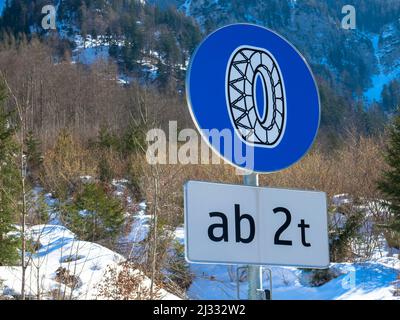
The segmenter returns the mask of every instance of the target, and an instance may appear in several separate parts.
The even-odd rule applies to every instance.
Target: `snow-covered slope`
[[[312,287],[307,280],[307,271],[289,267],[271,267],[273,288],[272,295],[273,300],[360,300],[400,300],[400,261],[396,256],[400,253],[386,248],[375,255],[371,260],[358,263],[339,263],[331,264],[330,268],[338,277],[319,287]],[[205,264],[190,264],[190,270],[196,276],[188,292],[189,299],[221,299],[234,300],[239,298],[237,294],[236,266],[232,266]],[[240,299],[247,299],[247,283],[244,278],[239,283]],[[183,228],[178,228],[175,234],[177,239],[183,243],[184,239],[184,233]],[[264,288],[269,288],[268,272],[264,271]]]
[[[98,244],[85,241],[79,241],[72,232],[63,226],[55,225],[37,225],[29,228],[28,233],[34,242],[40,243],[38,250],[31,257],[26,274],[26,295],[36,297],[39,291],[41,299],[53,299],[52,293],[59,291],[64,292],[63,297],[69,299],[103,299],[99,294],[99,285],[104,280],[105,272],[111,268],[117,268],[120,263],[125,261],[124,257]],[[0,282],[3,288],[3,294],[10,295],[19,295],[21,291],[21,267],[0,267]],[[61,267],[66,275],[73,275],[77,282],[73,291],[70,285],[65,285],[57,276],[57,272]],[[161,299],[178,299],[177,297],[161,289],[159,293]],[[142,287],[150,288],[150,279],[143,277]]]
[[[391,81],[400,79],[400,27],[395,22],[382,27],[382,34],[373,34],[369,36],[373,45],[375,55],[378,62],[378,72],[372,76],[372,86],[364,92],[364,96],[368,102],[379,101],[381,100],[381,96],[384,86],[389,84]]]
[[[340,264],[332,265],[331,268],[335,268],[338,272],[343,272],[342,275],[320,287],[315,287],[302,283],[303,271],[293,268],[271,267],[273,278],[273,290],[272,295],[274,300],[380,300],[384,299],[391,300],[400,298],[393,295],[400,285],[395,282],[399,274],[400,266],[398,259],[394,258],[392,259],[384,259],[380,261],[357,264]],[[228,266],[212,265],[191,265],[191,269],[196,275],[195,280],[189,290],[188,296],[193,299],[238,299],[237,292],[237,285],[234,279],[229,276],[228,270]],[[240,299],[247,299],[247,282],[240,282]],[[269,283],[266,279],[264,282],[264,288],[269,288]]]
[[[72,59],[75,63],[77,62],[85,64],[91,64],[98,60],[107,60],[109,57],[109,42],[104,37],[98,36],[94,40],[90,34],[84,40],[81,35],[76,35],[72,38],[76,46],[72,53],[73,53]]]

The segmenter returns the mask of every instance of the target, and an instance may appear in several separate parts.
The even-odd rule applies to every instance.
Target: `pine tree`
[[[392,124],[389,129],[389,141],[385,156],[385,160],[389,167],[384,173],[380,182],[379,183],[379,187],[388,202],[388,206],[392,215],[391,219],[387,225],[388,229],[396,233],[400,238],[400,112],[394,119]]]
[[[85,240],[93,241],[106,240],[112,240],[117,236],[121,229],[124,219],[122,203],[119,200],[108,194],[103,185],[95,183],[83,184],[82,190],[77,193],[72,203],[67,205],[64,219],[68,226],[74,232],[80,237]]]
[[[4,103],[5,97],[4,90],[0,88],[0,178],[0,265],[11,265],[16,263],[19,257],[18,250],[19,241],[14,224],[17,220],[16,213],[16,203],[18,203],[18,197],[20,193],[20,172],[17,164],[16,157],[18,151],[18,147],[14,139],[15,129],[10,123],[11,114],[6,112],[4,108]]]

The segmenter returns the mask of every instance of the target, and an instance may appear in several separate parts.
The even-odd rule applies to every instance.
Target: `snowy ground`
[[[379,35],[375,34],[374,35],[370,35],[370,37],[378,63],[379,69],[378,73],[372,76],[372,86],[364,92],[364,97],[367,102],[371,103],[375,101],[381,101],[381,96],[384,86],[389,84],[392,81],[400,77],[400,60],[394,62],[391,70],[384,70],[381,61],[381,57],[386,53],[381,51],[379,47]],[[385,36],[385,34],[382,35]]]
[[[79,240],[72,232],[62,225],[58,217],[58,212],[49,208],[49,224],[31,226],[27,231],[27,237],[31,239],[33,243],[39,243],[39,247],[34,254],[28,258],[28,268],[26,272],[26,295],[37,297],[38,291],[42,299],[52,299],[50,292],[66,292],[64,298],[71,299],[103,299],[99,292],[99,287],[104,281],[107,271],[111,268],[120,269],[119,263],[126,261],[125,257],[105,247],[95,243]],[[145,214],[146,205],[142,203],[135,205],[129,196],[126,196],[126,188],[127,180],[114,180],[112,184],[115,190],[114,195],[124,199],[135,213],[132,217],[127,214],[132,223],[130,232],[120,240],[133,245],[146,237],[149,227],[150,216]],[[21,291],[21,266],[0,267],[0,294],[17,296]],[[58,281],[56,273],[59,268],[64,268],[71,274],[77,276],[79,283],[71,293],[70,287]],[[42,193],[45,203],[51,208],[59,201],[53,198],[50,193],[44,193],[43,188],[37,187],[32,190],[32,199],[38,199]],[[161,299],[180,299],[177,297],[161,289],[159,293]],[[144,277],[142,285],[145,288],[150,288],[150,279]],[[81,180],[85,183],[92,182],[93,178],[89,176],[82,176]]]
[[[79,35],[75,35],[73,38],[73,43],[74,41],[76,47],[73,51],[73,62],[77,63],[77,62],[85,64],[91,64],[98,60],[108,60],[109,56],[109,40],[102,36],[98,36],[94,39],[90,34],[85,38]],[[117,44],[122,46],[122,41]]]
[[[51,298],[49,292],[61,290],[66,292],[65,297],[72,299],[94,299],[103,298],[99,295],[98,286],[104,278],[105,273],[108,268],[113,267],[117,268],[118,264],[125,261],[124,257],[98,244],[84,241],[78,240],[74,234],[65,227],[57,225],[37,225],[29,228],[28,233],[34,241],[40,241],[40,247],[32,256],[26,274],[26,294],[29,296],[36,296],[39,291],[42,299]],[[0,279],[2,283],[3,290],[3,294],[10,295],[16,295],[20,294],[21,282],[21,267],[0,267]],[[56,270],[61,267],[64,268],[72,274],[77,276],[79,283],[76,288],[72,293],[69,287],[57,281],[56,276]],[[177,299],[177,297],[161,289],[161,299]],[[144,278],[142,286],[150,288],[150,279]]]
[[[400,300],[400,296],[395,297],[394,292],[400,289],[399,277],[400,273],[400,260],[392,253],[385,251],[382,258],[376,258],[367,262],[352,264],[347,263],[337,264],[331,264],[331,268],[340,276],[319,287],[311,287],[307,281],[307,272],[291,267],[271,267],[273,288],[272,298],[278,300],[356,300],[361,299],[368,300],[395,299]],[[189,299],[207,299],[216,300],[221,299],[234,300],[238,299],[236,276],[236,266],[201,264],[190,264],[190,270],[195,276],[193,283],[188,292]],[[240,292],[240,299],[247,299],[247,282],[242,280],[239,284]],[[175,233],[178,240],[183,243],[184,239],[184,233],[183,228],[179,228]],[[264,288],[269,288],[268,272],[264,271]]]

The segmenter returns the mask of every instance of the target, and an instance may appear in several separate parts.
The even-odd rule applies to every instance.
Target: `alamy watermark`
[[[168,134],[163,129],[152,129],[147,132],[146,139],[148,146],[146,153],[146,158],[149,164],[221,164],[222,158],[217,154],[223,154],[245,170],[253,171],[254,167],[254,148],[242,142],[232,129],[216,130],[218,129],[202,130],[203,137],[200,137],[196,130],[188,128],[183,129],[178,132],[177,121],[169,121]],[[210,147],[215,151],[211,153]]]
[[[342,28],[346,30],[355,30],[356,28],[356,9],[354,6],[350,5],[346,5],[342,7],[342,14],[346,14],[345,15],[342,19],[341,24]]]
[[[41,24],[42,28],[46,30],[56,30],[56,8],[52,5],[46,5],[42,7],[41,13],[45,15],[42,19]]]

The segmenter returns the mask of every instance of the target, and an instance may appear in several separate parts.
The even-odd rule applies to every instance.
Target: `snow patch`
[[[30,255],[29,264],[26,273],[26,294],[29,296],[35,296],[39,293],[42,299],[52,299],[50,292],[57,290],[63,290],[68,298],[73,299],[98,299],[98,286],[104,278],[104,274],[107,267],[114,267],[118,268],[119,264],[125,261],[125,258],[119,254],[98,244],[78,240],[72,232],[63,226],[55,225],[37,225],[28,228],[27,233],[32,239],[40,244],[39,249]],[[21,267],[15,266],[0,266],[0,279],[3,284],[3,293],[7,294],[18,295],[21,293]],[[70,274],[79,279],[79,285],[73,290],[68,286],[57,281],[56,273],[60,267],[66,270]],[[161,299],[178,299],[177,297],[161,289]],[[146,277],[142,286],[149,287],[149,279]]]

